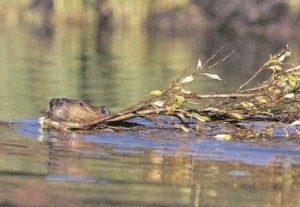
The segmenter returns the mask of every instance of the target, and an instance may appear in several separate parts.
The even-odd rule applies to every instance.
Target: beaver
[[[89,122],[100,118],[106,116],[110,115],[110,113],[109,109],[105,106],[99,106],[101,107],[94,106],[82,100],[69,99],[65,98],[53,98],[49,103],[49,108],[47,112],[47,116],[53,121],[60,122]]]

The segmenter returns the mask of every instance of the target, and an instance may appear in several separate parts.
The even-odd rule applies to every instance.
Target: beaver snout
[[[94,106],[82,100],[78,100],[63,98],[52,98],[49,104],[49,108],[47,113],[49,117],[50,118],[55,121],[74,122],[87,122],[92,121],[101,117],[110,115],[109,109],[108,108],[104,106],[100,107]]]
[[[101,109],[102,114],[107,115],[107,116],[111,114],[109,108],[105,106],[102,106]]]

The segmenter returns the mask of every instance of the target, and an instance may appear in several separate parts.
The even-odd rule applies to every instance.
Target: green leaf
[[[215,74],[205,73],[201,73],[201,74],[206,76],[212,79],[218,80],[221,81],[223,80],[218,76],[220,75]]]

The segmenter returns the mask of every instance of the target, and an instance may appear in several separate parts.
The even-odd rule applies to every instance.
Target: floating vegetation
[[[81,131],[110,130],[117,131],[150,128],[142,123],[132,124],[124,124],[136,117],[145,118],[147,122],[152,123],[151,128],[160,129],[178,129],[186,133],[200,134],[218,139],[227,140],[234,138],[252,138],[270,136],[296,136],[300,135],[296,125],[300,125],[299,117],[300,107],[299,103],[300,99],[299,94],[300,82],[300,65],[294,65],[286,62],[287,58],[291,56],[291,50],[287,45],[286,48],[276,54],[270,55],[269,60],[260,67],[252,77],[238,88],[235,92],[227,94],[211,93],[201,93],[188,90],[187,86],[202,76],[217,81],[222,81],[222,78],[216,74],[209,73],[209,70],[227,59],[233,52],[221,59],[214,60],[220,51],[219,51],[204,63],[199,60],[196,68],[192,71],[186,70],[183,75],[172,82],[166,90],[153,90],[147,97],[136,104],[118,113],[104,116],[100,116],[96,119],[82,122],[72,122],[63,120],[57,121],[53,120],[46,114],[42,119],[42,123],[44,127],[52,127],[65,130],[77,130]],[[260,74],[269,71],[269,78],[253,87],[249,87],[254,79]]]

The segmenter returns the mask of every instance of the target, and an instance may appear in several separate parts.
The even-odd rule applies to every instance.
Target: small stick
[[[243,84],[241,85],[237,91],[238,92],[240,92],[242,88],[243,88],[251,82],[259,73],[265,69],[265,65],[264,65],[262,66],[261,66],[257,72],[247,81]]]
[[[235,49],[232,51],[226,56],[218,61],[212,65],[207,68],[210,69],[214,67],[220,63],[226,61],[234,52],[235,54],[236,49]]]
[[[256,96],[258,95],[254,93],[250,94],[245,94],[233,93],[231,94],[190,94],[186,96],[189,98],[238,98],[251,97]]]

